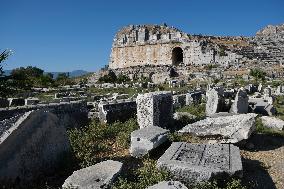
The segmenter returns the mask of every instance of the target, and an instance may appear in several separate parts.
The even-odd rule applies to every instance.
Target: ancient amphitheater
[[[284,25],[274,26],[268,26],[258,32],[255,37],[224,37],[208,36],[192,35],[185,33],[178,29],[173,27],[169,27],[165,25],[130,25],[122,28],[115,36],[110,57],[109,68],[113,69],[147,65],[174,65],[176,66],[180,64],[189,65],[197,65],[216,64],[224,66],[239,64],[249,60],[256,60],[274,64],[283,63],[283,59],[284,41],[283,37],[284,31]]]

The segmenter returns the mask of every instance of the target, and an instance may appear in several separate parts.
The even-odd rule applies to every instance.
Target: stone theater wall
[[[238,56],[234,53],[229,51],[225,53],[226,56],[220,53],[220,47],[217,45],[204,38],[200,39],[197,37],[191,36],[173,27],[169,27],[165,25],[131,25],[121,29],[115,36],[112,47],[109,66],[112,69],[123,68],[135,66],[154,65],[173,65],[177,66],[181,63],[188,65],[202,65],[219,63],[217,64],[227,64],[231,62],[238,62],[238,59],[242,56]]]

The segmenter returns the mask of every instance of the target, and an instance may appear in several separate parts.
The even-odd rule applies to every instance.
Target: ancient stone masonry
[[[212,143],[213,142],[232,143],[236,143],[249,138],[251,134],[255,129],[255,118],[258,114],[251,113],[247,114],[243,114],[223,116],[214,117],[210,117],[205,119],[188,125],[177,132],[182,133],[189,133],[197,136],[206,137],[210,138]]]
[[[174,142],[159,159],[157,163],[158,167],[168,170],[175,178],[186,183],[191,185],[197,182],[207,181],[211,179],[224,179],[224,176],[242,176],[242,165],[240,153],[239,148],[231,144],[194,144],[182,142]]]
[[[116,35],[113,42],[109,66],[111,69],[124,68],[132,66],[153,65],[178,65],[181,63],[188,65],[202,65],[219,63],[220,64],[227,64],[230,62],[237,62],[241,57],[229,51],[224,55],[222,53],[218,45],[212,44],[209,40],[191,36],[173,27],[169,27],[164,25],[131,25],[122,28]]]
[[[255,48],[255,52],[257,52],[260,54],[264,54],[266,55],[261,57],[258,57],[267,63],[270,64],[276,63],[284,65],[284,24],[280,25],[276,25],[276,26],[269,25],[263,29],[257,32],[256,36],[250,41],[255,44],[256,44]]]
[[[156,148],[167,140],[167,134],[169,131],[165,129],[158,127],[152,126],[150,127],[146,127],[132,132],[131,135],[131,141],[130,154],[135,157],[141,157],[145,155],[151,150],[155,148]]]
[[[223,89],[221,88],[213,88],[206,91],[206,97],[207,101],[206,106],[206,115],[208,116],[219,112],[222,111],[222,110],[225,105],[225,100],[223,96]]]
[[[5,108],[0,108],[0,121],[3,120],[19,115],[32,110],[36,110],[40,109],[51,112],[55,114],[61,119],[63,119],[63,120],[67,118],[66,116],[70,117],[70,122],[69,126],[75,127],[82,124],[86,123],[87,114],[87,105],[85,101],[77,101],[68,103],[67,102],[44,104],[33,105],[17,107]]]
[[[274,117],[266,116],[262,116],[261,118],[263,125],[263,126],[274,129],[279,130],[284,130],[284,121],[278,118]]]
[[[62,187],[64,189],[76,188],[77,189],[104,189],[109,188],[109,187],[115,180],[119,175],[122,169],[123,164],[120,162],[111,160],[107,160],[91,166],[73,172],[73,174],[66,179]]]
[[[137,106],[137,116],[139,127],[142,128],[152,126],[156,126],[166,128],[170,126],[172,120],[173,114],[173,101],[171,92],[161,91],[163,92],[153,92],[144,94],[140,94],[138,95],[136,100]]]
[[[202,96],[202,92],[200,91],[192,91],[194,92],[187,93],[186,96],[186,105],[197,104],[201,103]]]
[[[229,36],[225,37],[215,36],[191,35],[183,32],[176,28],[163,25],[131,25],[124,27],[118,31],[114,38],[111,51],[108,69],[104,69],[89,78],[89,82],[94,83],[107,71],[111,70],[118,74],[123,74],[128,75],[130,79],[144,78],[145,77],[151,79],[155,83],[165,83],[171,80],[173,76],[169,73],[169,69],[173,68],[177,74],[174,79],[188,81],[190,75],[199,78],[234,78],[238,75],[248,74],[247,71],[252,68],[263,68],[269,77],[284,77],[283,67],[284,55],[284,43],[283,24],[276,26],[269,26],[258,32],[255,37]],[[209,68],[213,66],[209,71],[204,73],[204,68]],[[196,70],[194,68],[202,68]],[[225,68],[226,72],[223,72]]]
[[[248,112],[248,108],[249,106],[247,93],[242,89],[239,89],[236,95],[234,103],[232,105],[230,112],[233,113],[246,113]]]
[[[55,114],[41,110],[34,111],[30,111],[24,114],[12,118],[7,121],[0,121],[5,124],[5,131],[0,133],[0,183],[3,184],[8,183],[10,184],[16,181],[19,186],[25,183],[38,178],[44,174],[52,174],[55,169],[58,165],[61,157],[66,153],[70,151],[70,146],[66,130],[63,123]]]
[[[99,118],[101,122],[108,123],[112,123],[116,121],[125,121],[130,118],[135,116],[137,108],[136,103],[135,101],[130,101],[120,100],[119,102],[107,103],[103,102],[98,104],[99,114]]]

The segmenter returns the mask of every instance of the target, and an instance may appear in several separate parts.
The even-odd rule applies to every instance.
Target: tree
[[[99,78],[98,82],[101,83],[113,83],[117,82],[117,77],[115,73],[111,70],[110,70],[107,72],[109,73]]]
[[[11,77],[13,80],[14,85],[17,89],[24,90],[28,90],[33,87],[48,87],[53,85],[54,84],[53,75],[51,74],[44,74],[44,70],[41,69],[36,67],[29,66],[25,68],[23,67],[17,68],[11,71]]]
[[[253,69],[250,71],[250,75],[254,77],[256,83],[258,83],[259,80],[263,81],[264,83],[266,74],[263,70],[257,68],[255,69]]]
[[[32,87],[41,87],[42,85],[42,79],[44,71],[42,69],[35,67],[29,66],[25,68],[23,67],[17,68],[13,70],[12,69],[11,76],[12,78],[15,86],[19,89],[28,90]]]
[[[117,82],[120,83],[129,82],[130,80],[130,79],[127,75],[119,74],[117,78]]]
[[[58,85],[62,85],[60,86],[64,85],[68,85],[73,84],[73,83],[69,77],[69,73],[59,73],[57,77],[55,82],[57,86]]]
[[[0,55],[0,97],[4,97],[8,96],[11,92],[10,86],[8,81],[9,79],[9,77],[4,75],[3,67],[2,64],[12,53],[12,51],[10,50],[4,50]]]
[[[4,72],[3,69],[2,65],[1,64],[2,63],[12,54],[12,51],[10,50],[5,50],[0,54],[0,76],[2,76]]]

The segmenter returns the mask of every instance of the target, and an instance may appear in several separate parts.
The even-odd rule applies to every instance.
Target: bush
[[[130,136],[131,132],[137,129],[138,125],[135,119],[131,119],[124,123],[119,122],[112,124],[101,124],[98,120],[93,120],[87,127],[79,129],[72,129],[68,131],[70,142],[76,157],[78,160],[81,167],[84,167],[92,165],[96,163],[101,159],[108,158],[112,156],[114,152],[121,151],[128,148],[130,143]]]
[[[238,179],[232,179],[226,183],[225,182],[225,186],[220,186],[220,184],[219,184],[215,181],[208,182],[204,182],[196,185],[196,186],[192,188],[195,189],[246,189],[246,187],[242,185],[240,180]]]
[[[187,112],[196,116],[197,116],[197,120],[201,119],[205,117],[205,104],[192,104],[194,105],[186,106],[185,106],[176,110],[176,112]]]
[[[156,161],[149,159],[145,159],[143,162],[143,166],[138,169],[138,170],[134,172],[133,178],[137,178],[131,182],[130,179],[120,177],[118,181],[116,182],[112,188],[113,189],[143,189],[149,186],[156,184],[161,181],[164,181],[170,179],[170,176],[168,172],[159,170],[156,167]]]

